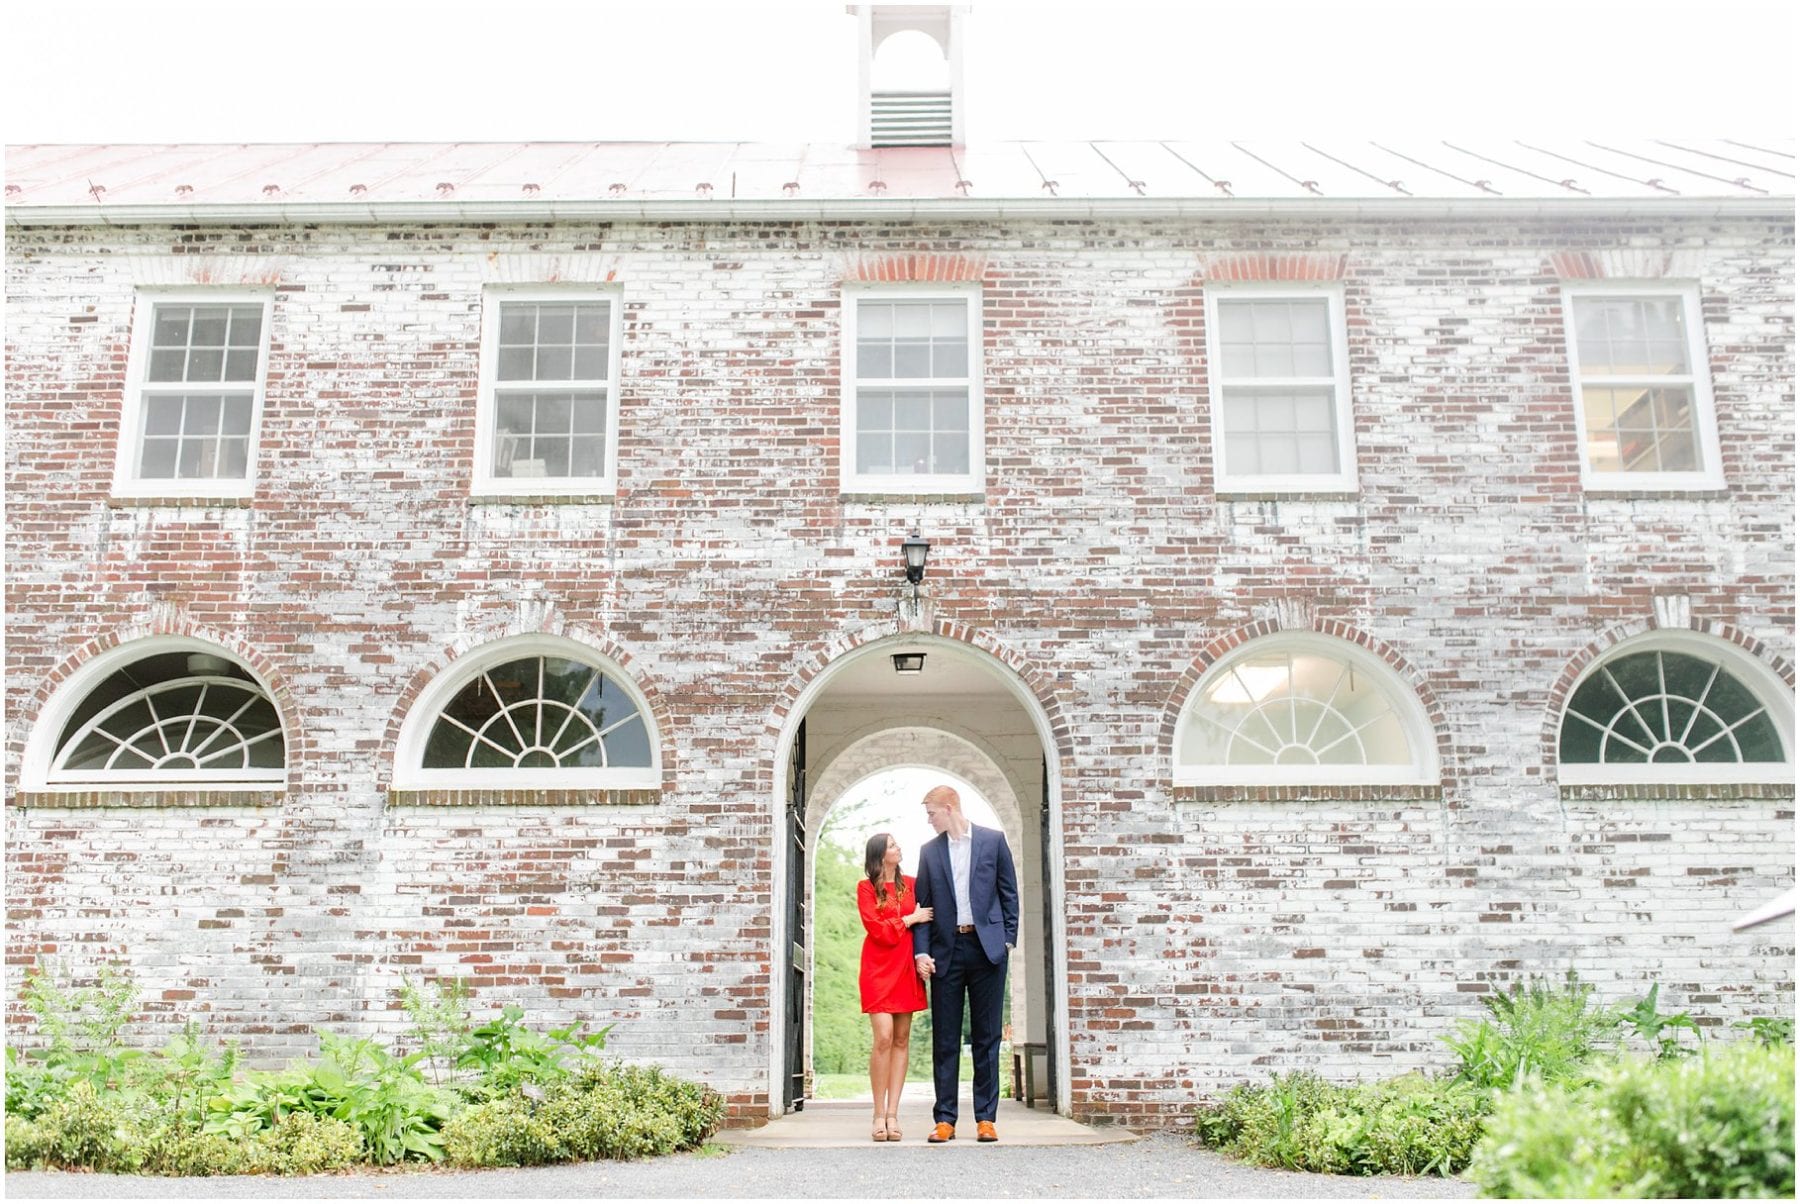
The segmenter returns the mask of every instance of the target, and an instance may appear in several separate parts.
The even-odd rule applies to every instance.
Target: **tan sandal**
[[[893,1142],[898,1142],[902,1140],[902,1131],[897,1122],[897,1116],[890,1115],[886,1119],[886,1129],[887,1135],[886,1140]]]
[[[875,1142],[885,1142],[893,1139],[887,1131],[883,1118],[877,1117],[871,1129],[871,1140]]]

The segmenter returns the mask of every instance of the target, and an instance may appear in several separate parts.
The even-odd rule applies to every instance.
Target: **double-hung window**
[[[1568,286],[1566,316],[1581,447],[1583,484],[1589,491],[1710,489],[1723,487],[1706,354],[1700,334],[1697,290],[1691,286],[1609,284]]]
[[[479,431],[475,492],[494,495],[539,494],[612,494],[616,485],[619,340],[618,297],[612,294],[561,290],[492,290],[486,296],[482,380],[477,416]]]
[[[979,492],[983,487],[983,432],[980,375],[980,296],[976,290],[927,290],[856,290],[845,295],[845,384],[843,414],[843,487],[847,492],[924,494]]]
[[[1210,388],[1218,492],[1342,492],[1356,488],[1355,462],[1342,291],[1337,289],[1222,287],[1208,292]]]
[[[270,300],[267,294],[184,291],[140,294],[137,303],[115,492],[121,496],[229,498],[248,497],[252,491],[256,450],[265,385]]]

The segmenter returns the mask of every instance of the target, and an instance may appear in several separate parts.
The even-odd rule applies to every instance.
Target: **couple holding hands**
[[[978,1142],[998,1141],[995,1125],[999,1094],[998,1061],[1008,957],[1018,938],[1018,889],[1011,855],[1002,832],[971,824],[962,814],[960,796],[947,785],[926,792],[923,804],[936,837],[922,848],[917,880],[900,874],[901,848],[888,833],[875,833],[865,848],[865,880],[858,883],[858,907],[866,933],[859,978],[862,1010],[870,1016],[874,1038],[869,1071],[874,1098],[873,1141],[901,1141],[897,1110],[905,1079],[912,1014],[927,1007],[925,982],[930,984],[935,1100],[929,1144],[953,1141],[958,1117],[957,1083],[965,1001],[973,1062],[973,1098]]]

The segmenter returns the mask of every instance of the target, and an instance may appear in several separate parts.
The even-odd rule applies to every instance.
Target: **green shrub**
[[[1489,1095],[1466,1083],[1430,1079],[1414,1074],[1370,1084],[1337,1087],[1307,1072],[1276,1076],[1266,1085],[1239,1084],[1214,1104],[1200,1110],[1195,1129],[1202,1143],[1260,1165],[1337,1174],[1454,1174],[1463,1169],[1481,1132]]]
[[[65,1093],[47,1106],[35,1121],[27,1122],[32,1131],[19,1133],[22,1146],[30,1155],[21,1165],[117,1172],[135,1171],[141,1158],[140,1143],[132,1121],[133,1101],[127,1097],[104,1097],[89,1080],[74,1081]],[[14,1165],[14,1125],[7,1126],[8,1166]]]
[[[1734,1027],[1748,1030],[1757,1041],[1765,1046],[1794,1045],[1794,1017],[1756,1017],[1749,1020],[1736,1023]]]
[[[666,1154],[697,1147],[716,1131],[724,1116],[724,1099],[706,1087],[670,1076],[657,1067],[595,1064],[564,1080],[533,1091],[535,1098],[520,1094],[473,1104],[453,1117],[444,1128],[445,1153],[451,1164],[464,1167],[537,1165],[575,1160],[628,1159]]]
[[[303,1175],[342,1170],[365,1159],[366,1153],[362,1135],[353,1125],[330,1117],[321,1117],[308,1113],[289,1113],[273,1127],[258,1136],[253,1157],[258,1171],[286,1175]]]
[[[570,1160],[580,1156],[569,1152],[557,1131],[533,1110],[531,1101],[519,1096],[470,1104],[451,1118],[443,1128],[445,1154],[449,1164],[464,1168],[534,1166]]]
[[[1441,1038],[1459,1057],[1458,1078],[1477,1087],[1507,1089],[1535,1074],[1552,1083],[1580,1081],[1585,1063],[1596,1054],[1615,1048],[1622,1019],[1620,1013],[1595,1005],[1592,985],[1580,983],[1571,969],[1560,989],[1539,978],[1514,983],[1509,990],[1483,998],[1491,1018],[1479,1021],[1459,1020],[1454,1034]]]
[[[1474,1157],[1470,1175],[1486,1195],[1523,1198],[1580,1197],[1792,1198],[1794,1191],[1794,1053],[1791,1046],[1766,1047],[1747,1041],[1677,1061],[1623,1061],[1597,1069],[1592,1086],[1570,1092],[1537,1082],[1500,1101]]]

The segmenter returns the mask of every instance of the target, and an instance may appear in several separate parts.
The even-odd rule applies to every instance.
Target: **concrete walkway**
[[[798,1149],[806,1148],[867,1147],[874,1153],[883,1148],[870,1138],[872,1115],[870,1101],[813,1101],[808,1101],[804,1110],[780,1117],[759,1128],[724,1131],[715,1139],[718,1143],[735,1147]],[[1001,1143],[1011,1146],[1095,1145],[1139,1140],[1137,1134],[1115,1127],[1097,1128],[1086,1126],[1042,1108],[1028,1108],[1015,1100],[1002,1100],[995,1120]],[[932,1100],[906,1091],[902,1096],[899,1121],[904,1137],[902,1145],[925,1144],[932,1127]],[[956,1145],[977,1144],[972,1102],[966,1094],[959,1104]]]

